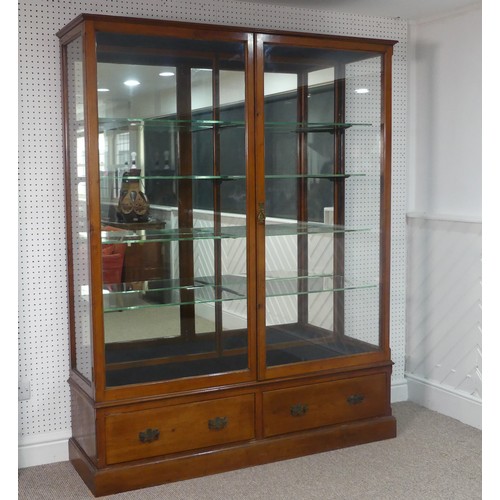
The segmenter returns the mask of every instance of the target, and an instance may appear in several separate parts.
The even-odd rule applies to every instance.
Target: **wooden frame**
[[[70,442],[70,459],[93,493],[98,496],[184,478],[272,461],[396,436],[396,424],[390,410],[389,288],[390,282],[391,62],[393,41],[283,32],[83,14],[58,33],[62,48],[67,205],[71,359],[70,381],[73,398],[73,436]],[[243,48],[245,72],[245,134],[247,328],[223,332],[221,211],[224,197],[219,183],[212,183],[214,244],[215,332],[195,334],[194,240],[179,240],[180,292],[180,339],[127,343],[112,347],[116,350],[146,348],[159,351],[155,359],[107,360],[104,326],[105,305],[103,297],[99,152],[98,146],[99,124],[97,84],[98,68],[97,36],[101,32],[123,36],[163,37],[187,41],[182,56],[171,47],[155,46],[147,49],[147,56],[177,63],[177,119],[192,122],[190,64],[178,65],[185,53],[212,69],[212,121],[221,122],[220,70],[234,66],[222,52],[198,54],[188,43],[239,43]],[[265,45],[281,47],[275,63],[297,76],[296,122],[308,122],[308,72],[321,65],[325,54],[338,54],[335,70],[333,122],[343,124],[346,116],[345,64],[372,55],[381,56],[382,66],[380,197],[379,346],[347,337],[344,326],[344,292],[334,293],[334,338],[343,346],[356,348],[351,356],[345,353],[273,366],[266,359],[273,346],[268,345],[266,318],[266,225],[264,209],[266,202],[266,138],[264,77],[265,67]],[[70,168],[70,124],[68,104],[67,45],[80,36],[83,46],[84,114],[89,255],[92,340],[92,380],[88,380],[78,371],[74,288]],[[247,368],[193,375],[110,385],[107,372],[174,364],[164,353],[181,341],[200,342],[205,340],[215,343],[214,356],[246,355]],[[178,131],[178,148],[180,153],[178,213],[180,227],[193,228],[193,144],[190,130]],[[292,327],[311,331],[319,340],[326,330],[310,324],[306,278],[309,252],[308,234],[297,234],[297,323]],[[296,163],[297,222],[308,223],[307,133],[298,134]],[[177,441],[176,449],[158,443],[145,450],[139,442],[162,439],[167,428],[160,428],[165,417],[174,432],[184,415],[193,434]],[[333,126],[333,175],[345,175],[345,129]],[[345,226],[345,177],[332,182],[335,226]],[[345,239],[343,231],[332,236],[334,257],[332,277],[345,275]],[[212,177],[220,177],[221,129],[215,125],[211,132]],[[141,426],[128,437],[132,443],[121,460],[121,444],[115,439],[132,421]],[[128,56],[126,51],[109,43],[102,51],[106,60]],[[315,49],[315,55],[302,64],[292,54],[296,48]],[[285,425],[282,435],[278,421],[270,424],[273,415],[290,416],[304,418]],[[179,355],[175,362],[184,363],[209,357],[207,353]],[[324,388],[339,397],[338,405],[321,401]],[[246,335],[246,342],[225,350],[224,341]],[[309,341],[304,337],[287,341],[287,347],[299,348]],[[247,426],[239,434],[234,427],[233,418],[240,419]],[[197,415],[209,416],[208,427]],[[297,395],[311,402],[294,401]]]

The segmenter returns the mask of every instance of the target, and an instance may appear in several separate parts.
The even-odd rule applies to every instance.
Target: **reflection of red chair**
[[[103,268],[103,283],[107,284],[122,283],[122,274],[125,251],[125,245],[120,244],[118,245],[105,245],[102,250]]]
[[[107,284],[122,283],[122,274],[125,254],[126,246],[125,244],[106,244],[102,246],[102,251],[103,283]],[[102,229],[106,231],[115,230],[115,228],[105,227]]]

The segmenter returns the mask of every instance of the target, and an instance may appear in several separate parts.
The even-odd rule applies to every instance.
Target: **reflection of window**
[[[108,143],[105,139],[105,134],[100,132],[98,140],[99,156],[99,165],[100,171],[105,171],[106,160],[108,152]]]
[[[79,179],[85,178],[86,174],[85,144],[85,137],[77,137],[76,142],[77,147],[76,149],[77,171],[77,175]],[[77,183],[77,194],[79,200],[86,200],[86,184],[83,180]]]
[[[85,162],[86,164],[85,155],[85,137],[77,137],[77,150],[76,154],[77,168],[77,177],[85,177],[86,172],[85,171]]]
[[[116,135],[115,146],[115,161],[116,165],[124,165],[129,160],[130,154],[130,135],[128,131],[126,132],[119,133]]]

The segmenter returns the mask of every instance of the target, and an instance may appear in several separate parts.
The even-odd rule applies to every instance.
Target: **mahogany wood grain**
[[[130,463],[118,464],[98,471],[74,442],[70,440],[70,460],[95,496],[109,495],[121,492],[233,470],[347,447],[396,437],[396,419],[390,415],[361,421],[294,433],[290,435],[251,441],[246,443],[229,445],[198,453],[182,454]]]
[[[325,35],[314,33],[288,31],[225,25],[217,25],[202,23],[194,23],[164,20],[82,13],[57,32],[56,35],[65,42],[65,37],[76,27],[82,23],[93,22],[98,30],[103,31],[135,34],[147,32],[152,35],[165,35],[180,36],[187,33],[189,37],[196,37],[200,39],[212,39],[221,33],[235,40],[245,39],[248,33],[264,33],[268,35],[291,36],[296,39],[305,38],[311,38],[315,47],[322,41],[330,43],[335,42],[339,49],[350,50],[356,45],[356,50],[377,51],[383,52],[386,48],[395,45],[398,41],[385,39],[334,35]]]
[[[88,225],[87,229],[90,248],[90,269],[91,277],[89,285],[90,292],[92,324],[91,329],[92,338],[91,343],[92,355],[94,360],[92,377],[96,393],[103,393],[105,385],[105,376],[103,295],[101,228],[99,149],[98,141],[94,140],[99,134],[99,123],[97,91],[97,61],[94,24],[90,22],[84,29],[83,41],[84,59],[83,63],[84,85],[85,149],[86,172],[87,176],[86,187]]]
[[[259,381],[233,382],[226,384],[212,384],[211,386],[202,388],[187,384],[184,390],[166,390],[160,395],[145,392],[141,399],[133,397],[126,399],[101,402],[95,402],[95,407],[106,414],[112,412],[113,408],[121,407],[123,411],[133,411],[151,408],[160,408],[166,405],[175,405],[204,400],[235,396],[281,389],[297,386],[301,384],[306,385],[337,380],[341,380],[361,376],[375,375],[382,372],[390,379],[392,368],[392,362],[384,361],[354,367],[349,370],[342,368],[320,370],[316,373],[305,376],[301,374],[281,379],[271,379]]]
[[[381,176],[380,183],[381,195],[380,214],[381,240],[380,263],[380,315],[379,324],[380,344],[389,359],[390,355],[389,339],[390,335],[390,291],[391,241],[391,191],[392,177],[391,173],[392,131],[392,57],[393,49],[391,45],[384,53],[383,57],[382,76],[383,80],[381,142],[384,146],[381,155]]]
[[[247,280],[247,327],[248,349],[248,362],[249,370],[254,380],[257,379],[258,351],[257,328],[258,323],[257,314],[257,267],[255,263],[257,259],[257,230],[256,226],[257,202],[256,186],[257,182],[255,125],[256,118],[255,105],[255,69],[253,64],[254,58],[254,35],[245,33],[245,57],[246,61],[245,84],[245,117],[246,177],[246,234],[247,238],[246,253],[247,260],[246,264]]]
[[[96,411],[94,407],[92,399],[74,384],[71,387],[71,401],[72,431],[73,439],[78,442],[82,449],[90,459],[96,463],[98,458],[96,430]]]
[[[252,394],[242,396],[199,402],[140,411],[111,413],[106,416],[106,463],[111,464],[189,450],[204,448],[232,442],[252,439],[255,434],[254,423],[255,403]],[[149,429],[150,436],[146,435]]]
[[[192,120],[191,69],[186,63],[179,65],[176,75],[176,87],[184,90],[176,92],[177,103],[177,119],[187,121]],[[178,184],[178,227],[181,229],[193,227],[193,185],[188,179],[179,179]],[[195,319],[194,290],[185,288],[180,291],[182,305],[180,307],[180,324],[181,336],[186,339],[193,339],[195,335]],[[179,279],[183,286],[192,285],[194,276],[194,243],[190,240],[183,240],[178,242],[179,254]],[[179,160],[179,175],[184,176],[189,176],[193,174],[192,153],[192,140],[191,133],[187,130],[180,130],[178,136]]]
[[[264,435],[267,437],[307,429],[384,415],[387,407],[386,389],[387,379],[384,373],[375,375],[322,383],[264,392],[263,401]]]

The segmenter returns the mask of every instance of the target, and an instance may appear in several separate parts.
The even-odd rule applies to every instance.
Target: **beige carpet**
[[[481,431],[409,402],[393,404],[393,410],[398,422],[398,437],[394,439],[216,475],[104,497],[102,499],[157,500],[372,500],[473,500],[481,498]],[[80,500],[93,498],[82,481],[68,462],[64,462],[19,470],[19,500]]]

